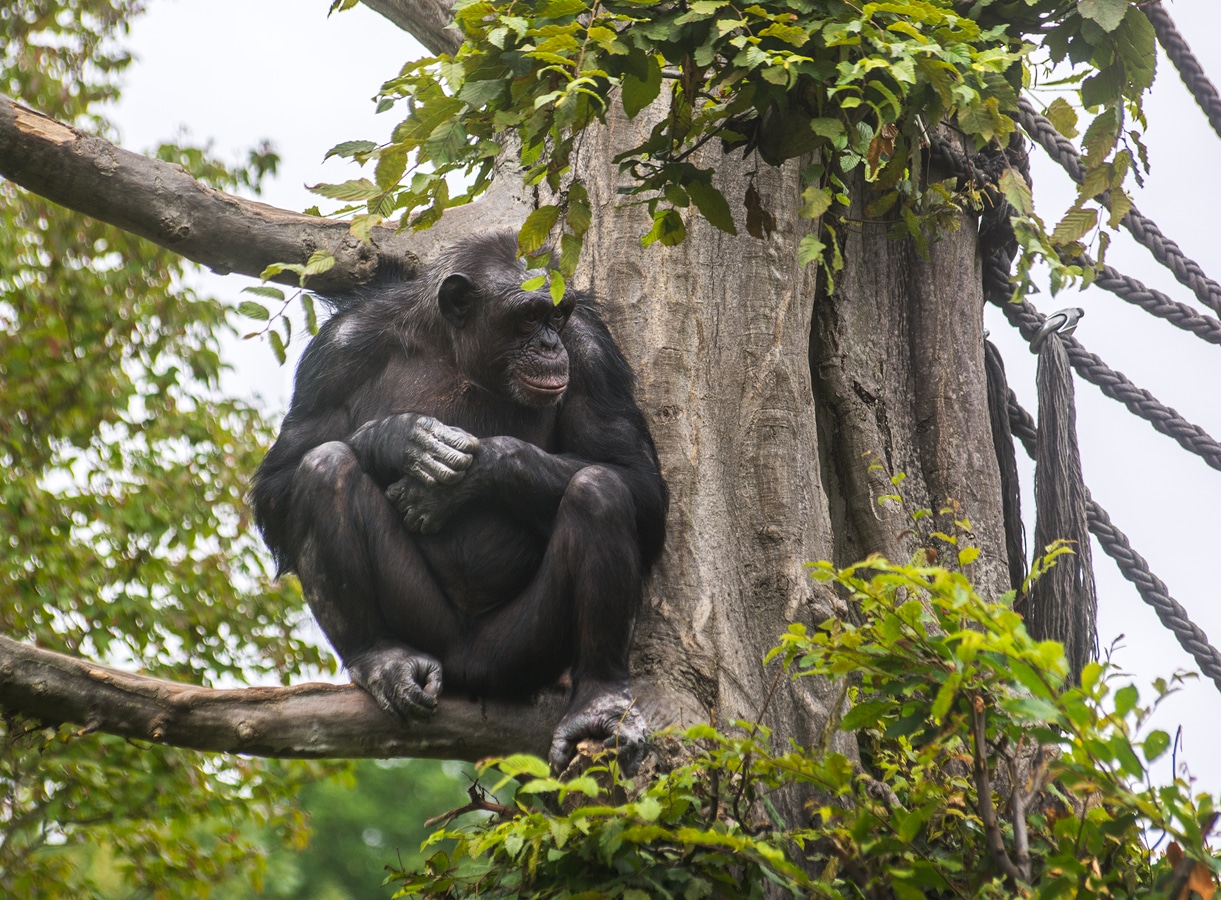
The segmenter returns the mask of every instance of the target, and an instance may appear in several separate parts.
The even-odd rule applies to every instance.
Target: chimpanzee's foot
[[[351,680],[369,693],[385,711],[400,719],[408,722],[413,718],[427,718],[434,713],[442,686],[442,670],[438,660],[400,644],[379,643],[374,648],[346,661]]]
[[[634,700],[626,687],[611,687],[595,693],[585,702],[574,701],[555,730],[549,756],[550,763],[554,771],[561,773],[572,759],[580,742],[589,739],[599,740],[608,749],[617,750],[619,766],[625,775],[633,775],[644,757],[649,733],[646,723],[634,704]]]

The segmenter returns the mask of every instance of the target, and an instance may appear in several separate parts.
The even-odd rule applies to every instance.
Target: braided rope
[[[1221,315],[1221,286],[1206,275],[1197,263],[1186,256],[1176,243],[1165,236],[1153,221],[1142,215],[1134,205],[1121,222],[1124,226],[1160,263],[1168,268],[1180,283],[1192,290],[1201,303]],[[1049,156],[1059,163],[1078,184],[1083,182],[1084,172],[1079,156],[1072,143],[1059,134],[1049,120],[1037,112],[1025,97],[1019,100],[1018,120],[1028,135],[1042,146]]]
[[[1188,305],[1174,300],[1161,292],[1147,287],[1137,279],[1124,275],[1108,265],[1104,265],[1093,283],[1153,315],[1168,321],[1210,343],[1221,345],[1221,321],[1211,316],[1205,315]],[[1092,261],[1087,258],[1083,261],[1090,266]]]
[[[1105,510],[1089,496],[1087,491],[1087,517],[1089,529],[1105,552],[1114,560],[1121,572],[1136,588],[1143,602],[1152,607],[1162,624],[1172,632],[1183,649],[1190,654],[1202,671],[1221,691],[1221,654],[1210,643],[1207,634],[1190,620],[1185,609],[1169,594],[1167,586],[1150,571],[1147,561],[1131,547],[1126,535],[1116,527]],[[1011,431],[1022,443],[1028,454],[1034,458],[1038,435],[1038,430],[1033,418],[1020,404],[1013,392],[1009,390],[1008,405]]]
[[[1088,351],[1074,337],[1066,336],[1063,340],[1072,366],[1081,377],[1099,387],[1104,394],[1120,402],[1130,411],[1149,422],[1158,431],[1174,439],[1184,448],[1198,455],[1211,467],[1221,470],[1221,445],[1199,426],[1190,423],[1174,410],[1162,404],[1148,391],[1136,386],[1122,374],[1110,368],[1096,355]],[[994,256],[984,268],[984,292],[987,299],[1001,308],[1008,321],[1017,328],[1027,341],[1031,340],[1041,327],[1045,319],[1028,301],[1008,302],[1009,290],[1007,266]]]
[[[1214,131],[1221,137],[1221,97],[1198,61],[1161,2],[1151,2],[1144,6],[1143,10],[1153,27],[1158,40],[1198,105],[1205,114]]]

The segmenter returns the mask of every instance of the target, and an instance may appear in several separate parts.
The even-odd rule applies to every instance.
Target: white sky
[[[397,113],[375,118],[370,98],[404,61],[422,52],[415,42],[365,6],[327,19],[328,0],[159,0],[135,23],[129,43],[140,60],[129,72],[123,99],[114,114],[125,147],[142,151],[186,128],[196,141],[211,139],[222,158],[237,159],[264,137],[272,139],[284,160],[280,176],[269,185],[263,200],[286,209],[302,209],[318,201],[303,185],[354,177],[344,161],[320,162],[327,149],[344,139],[385,139]],[[1221,576],[1207,567],[1219,558],[1217,512],[1221,507],[1221,475],[1087,384],[1077,380],[1078,422],[1086,481],[1092,493],[1199,626],[1221,645]],[[1221,437],[1221,348],[1213,347],[1097,289],[1034,300],[1044,312],[1078,304],[1088,311],[1076,334],[1085,346],[1215,437]],[[1215,172],[1221,171],[1221,144],[1163,56],[1148,111],[1152,173],[1136,204],[1218,281]],[[1131,671],[1147,700],[1150,680],[1194,665],[1096,545],[1094,555],[1099,587],[1099,640],[1103,648],[1125,634],[1116,660]],[[1160,709],[1156,725],[1170,732],[1184,726],[1184,758],[1204,791],[1221,792],[1221,695],[1209,680],[1199,679]],[[260,394],[273,410],[285,408],[292,367],[278,368],[267,348],[249,341],[231,354],[238,369],[231,388]],[[1221,4],[1171,2],[1167,8],[1215,83],[1221,83],[1221,46],[1213,37],[1221,31]],[[988,310],[987,326],[1004,354],[1011,385],[1034,413],[1034,359],[997,311]],[[1112,266],[1184,302],[1196,301],[1131,240],[1118,240],[1109,257]],[[1035,151],[1035,194],[1039,212],[1052,224],[1072,200],[1067,176]],[[206,289],[234,299],[248,279],[208,277]],[[1023,505],[1028,527],[1033,527],[1033,501],[1028,489]]]

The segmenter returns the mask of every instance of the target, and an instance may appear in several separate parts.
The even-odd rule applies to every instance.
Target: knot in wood
[[[241,741],[246,742],[253,740],[257,734],[257,730],[250,722],[243,720],[237,726],[236,732],[238,737]]]

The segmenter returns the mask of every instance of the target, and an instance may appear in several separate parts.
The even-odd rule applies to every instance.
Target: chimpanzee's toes
[[[617,692],[600,695],[581,707],[567,713],[556,728],[549,755],[549,762],[555,772],[562,772],[572,759],[580,742],[589,739],[601,741],[606,749],[616,751],[621,772],[629,777],[635,774],[647,751],[649,730],[630,695],[625,692]]]
[[[435,710],[442,686],[442,674],[440,662],[428,655],[412,651],[403,645],[381,647],[348,661],[349,673],[353,681],[369,693],[384,710],[403,721],[430,717]]]

